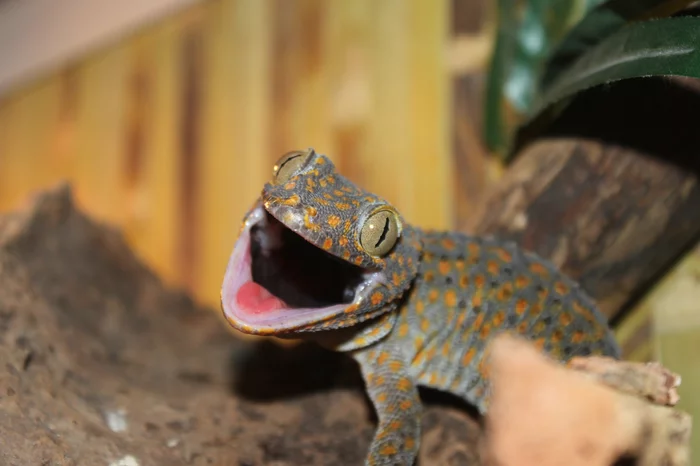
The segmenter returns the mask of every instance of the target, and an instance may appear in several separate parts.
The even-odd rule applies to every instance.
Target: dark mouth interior
[[[288,307],[312,308],[351,303],[355,297],[355,291],[363,280],[364,269],[344,261],[313,245],[286,227],[267,212],[263,220],[251,228],[250,239],[251,269],[253,281],[264,287],[268,291],[286,303]]]

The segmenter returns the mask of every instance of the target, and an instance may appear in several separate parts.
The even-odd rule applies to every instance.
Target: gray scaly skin
[[[619,349],[605,319],[582,289],[549,263],[508,243],[456,233],[425,231],[406,223],[399,213],[384,200],[360,188],[336,172],[331,160],[310,150],[286,153],[274,167],[272,180],[264,185],[261,197],[246,216],[226,271],[221,294],[223,313],[231,325],[243,333],[313,340],[328,348],[350,354],[358,363],[380,422],[366,460],[366,465],[413,465],[419,447],[421,408],[417,385],[428,386],[457,394],[484,414],[488,406],[489,390],[485,350],[488,340],[498,332],[509,331],[523,335],[561,362],[580,355],[598,354],[619,358]]]

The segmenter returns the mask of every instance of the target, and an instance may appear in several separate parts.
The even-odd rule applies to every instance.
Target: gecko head
[[[264,186],[261,197],[247,214],[230,258],[221,290],[221,299],[224,316],[233,327],[245,333],[263,335],[283,335],[351,326],[395,309],[417,274],[419,258],[422,247],[417,231],[407,226],[400,215],[388,202],[358,187],[338,173],[330,159],[310,149],[286,153],[274,166],[272,179]]]

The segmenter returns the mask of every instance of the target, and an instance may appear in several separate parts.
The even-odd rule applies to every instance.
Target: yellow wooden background
[[[14,207],[30,193],[65,178],[72,182],[79,204],[94,216],[121,227],[138,254],[170,284],[190,289],[205,304],[217,305],[220,282],[242,216],[258,194],[276,158],[287,150],[311,146],[331,156],[344,173],[395,203],[410,220],[427,226],[450,227],[453,223],[449,113],[450,83],[450,2],[445,0],[301,0],[217,0],[204,2],[81,59],[17,91],[0,102],[0,211]]]

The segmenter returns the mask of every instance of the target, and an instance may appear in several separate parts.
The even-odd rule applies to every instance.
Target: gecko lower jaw
[[[365,269],[341,260],[312,244],[285,226],[259,206],[250,214],[231,255],[222,286],[221,298],[224,315],[232,326],[246,333],[261,334],[282,333],[342,313],[348,306],[358,303],[384,277],[381,273]]]

